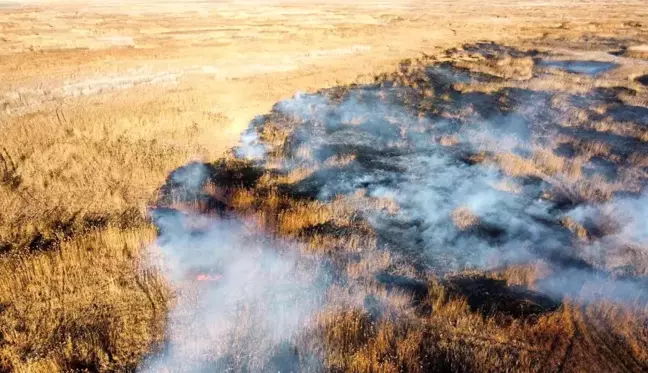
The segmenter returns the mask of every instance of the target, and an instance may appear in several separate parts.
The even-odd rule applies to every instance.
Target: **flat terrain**
[[[252,132],[270,153],[264,155],[263,173],[278,169],[282,175],[267,174],[260,185],[227,185],[218,200],[275,236],[304,242],[320,251],[357,284],[356,298],[405,283],[404,295],[384,295],[388,311],[408,324],[390,323],[387,317],[362,338],[374,316],[367,318],[367,297],[361,310],[339,303],[343,313],[328,312],[303,345],[331,371],[427,371],[438,362],[440,371],[490,370],[579,371],[588,358],[604,371],[639,371],[646,368],[645,312],[639,295],[625,287],[603,307],[590,307],[591,298],[579,293],[574,304],[497,293],[522,310],[529,303],[540,304],[532,323],[507,313],[506,326],[498,324],[501,304],[487,304],[493,315],[478,298],[496,280],[548,294],[561,285],[536,285],[544,264],[532,263],[488,273],[481,262],[444,252],[423,258],[412,255],[426,239],[424,212],[406,207],[434,204],[434,198],[407,202],[390,193],[375,201],[371,182],[359,187],[355,176],[328,184],[309,177],[322,170],[364,162],[359,178],[370,178],[376,173],[395,179],[391,154],[363,152],[363,146],[378,147],[384,133],[365,145],[353,131],[338,134],[353,151],[334,151],[325,159],[307,156],[322,144],[299,143],[299,133],[318,140],[319,132],[308,120],[322,121],[318,108],[342,117],[342,123],[360,125],[377,114],[390,123],[385,130],[391,135],[395,112],[451,124],[430,134],[403,126],[396,150],[411,149],[411,131],[458,153],[439,159],[466,159],[469,164],[490,165],[512,179],[490,180],[481,168],[461,177],[482,186],[497,181],[500,190],[528,192],[529,184],[562,213],[549,214],[563,229],[557,234],[553,225],[531,225],[545,234],[567,235],[564,242],[586,240],[578,257],[590,267],[622,276],[645,276],[645,227],[628,223],[636,234],[612,235],[625,244],[614,246],[614,255],[595,255],[592,248],[611,245],[605,226],[589,223],[587,205],[615,207],[619,196],[644,199],[647,145],[648,9],[643,1],[513,1],[455,1],[287,2],[21,1],[0,2],[0,305],[0,371],[134,371],[146,357],[157,356],[177,338],[178,313],[191,312],[184,294],[149,260],[157,232],[147,210],[154,205],[194,211],[163,199],[170,173],[189,162],[213,162],[238,143],[241,134],[255,117],[270,112]],[[468,205],[438,207],[446,220],[478,237],[497,236],[495,226],[480,227],[479,207]],[[239,350],[220,346],[191,352],[229,358],[219,362],[233,371],[276,369],[262,358],[249,362],[234,359]],[[407,211],[406,217],[386,218],[387,230],[348,218],[360,214],[358,204]],[[473,129],[475,123],[505,121],[512,132],[529,134],[518,148],[479,136],[507,137],[511,133]],[[348,93],[350,83],[380,84],[367,90],[390,104],[361,105],[366,90]],[[353,192],[361,202],[306,202],[302,198]],[[466,267],[476,267],[487,280],[441,279]],[[289,101],[311,109],[289,112],[274,104],[300,93],[329,89],[313,96],[299,96]],[[415,90],[413,102],[391,101],[387,86]],[[223,166],[234,178],[250,166],[230,158]],[[399,224],[412,225],[423,224],[421,238],[414,241]],[[357,261],[331,253],[359,251],[372,246],[372,251]],[[412,304],[410,289],[423,283],[427,294]],[[340,108],[350,98],[358,111],[347,119]],[[399,160],[427,170],[435,166],[416,159]],[[434,184],[434,193],[451,193],[447,186]],[[291,369],[315,368],[302,360]],[[235,347],[261,344],[241,339]],[[386,280],[365,280],[379,272]],[[449,164],[446,172],[466,172]],[[426,356],[422,345],[437,351]],[[398,242],[384,243],[380,234]],[[386,246],[404,245],[396,252]],[[421,175],[403,171],[406,178]],[[620,331],[610,325],[629,325]]]

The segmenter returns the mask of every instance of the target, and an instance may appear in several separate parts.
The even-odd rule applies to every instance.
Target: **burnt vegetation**
[[[614,75],[633,60],[598,61],[596,51],[584,51],[578,60],[539,49],[514,48],[485,42],[450,50],[439,56],[403,61],[397,72],[377,76],[373,84],[332,88],[280,102],[270,112],[253,121],[241,144],[230,156],[210,165],[190,164],[172,173],[160,191],[159,207],[216,217],[244,219],[269,236],[298,241],[303,254],[314,255],[331,264],[333,281],[315,321],[290,340],[266,352],[266,371],[391,372],[574,372],[578,371],[631,372],[648,370],[647,307],[645,289],[647,234],[641,222],[646,211],[645,187],[648,168],[648,93],[642,80]],[[248,353],[233,343],[218,363],[228,371],[247,371],[247,362],[233,358]],[[177,177],[198,170],[207,170],[200,178]],[[340,302],[353,294],[360,302]]]
[[[636,41],[594,38],[587,40],[536,40],[525,48],[487,42],[472,44],[415,60],[404,60],[395,72],[376,76],[374,82],[326,89],[280,102],[269,113],[257,117],[228,157],[210,163],[194,162],[174,170],[162,185],[148,215],[129,205],[100,213],[64,206],[39,214],[21,209],[11,216],[0,214],[0,274],[5,281],[0,286],[0,371],[136,371],[168,356],[178,336],[172,334],[170,311],[187,308],[182,299],[198,299],[227,281],[228,258],[188,269],[179,284],[171,284],[142,247],[168,232],[210,239],[210,226],[202,222],[245,222],[241,229],[250,241],[289,242],[297,248],[297,265],[306,268],[314,261],[326,269],[326,288],[310,321],[278,343],[268,343],[250,320],[264,316],[264,305],[243,305],[233,320],[235,326],[217,346],[202,346],[206,353],[179,366],[186,371],[266,372],[575,372],[579,371],[632,372],[648,370],[648,312],[645,288],[648,271],[645,186],[648,173],[648,90],[641,52],[624,45]],[[0,188],[17,200],[39,202],[24,182],[20,159],[0,148]],[[551,50],[564,46],[580,51],[578,56],[566,56]],[[187,246],[186,255],[202,259]],[[210,327],[199,322],[198,332]]]

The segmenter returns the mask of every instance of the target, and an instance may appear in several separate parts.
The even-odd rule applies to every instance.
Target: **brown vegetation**
[[[633,299],[615,300],[614,294],[599,294],[601,284],[596,283],[564,284],[567,288],[577,287],[561,299],[542,293],[543,283],[561,274],[547,261],[541,260],[484,271],[473,270],[439,276],[416,268],[418,261],[391,249],[394,244],[380,229],[365,219],[377,211],[398,214],[400,206],[393,200],[376,199],[361,188],[352,194],[321,200],[312,199],[317,193],[317,179],[308,179],[319,172],[352,166],[354,162],[371,162],[363,152],[374,153],[361,147],[340,150],[345,156],[337,155],[318,161],[315,151],[295,141],[291,134],[307,125],[289,114],[275,111],[262,118],[264,125],[255,129],[268,147],[267,165],[272,165],[256,183],[233,193],[233,212],[253,218],[265,232],[299,239],[308,253],[326,257],[346,274],[345,288],[333,287],[326,296],[330,305],[318,314],[317,322],[309,326],[294,342],[295,359],[315,355],[322,359],[324,371],[349,372],[520,371],[524,372],[595,371],[642,371],[648,364],[648,342],[645,338],[648,310],[642,293],[630,294]],[[595,142],[576,135],[557,135],[547,139],[542,135],[560,128],[539,127],[532,130],[530,153],[519,155],[486,141],[472,154],[462,156],[468,164],[491,163],[514,179],[491,186],[504,193],[520,194],[525,186],[536,178],[549,185],[540,198],[562,205],[591,205],[601,207],[596,219],[585,226],[566,215],[557,222],[569,232],[574,250],[586,250],[590,241],[619,234],[622,227],[606,204],[621,192],[641,191],[646,181],[645,171],[636,168],[645,153],[645,145],[639,141],[631,153],[617,146],[613,138],[597,136]],[[605,252],[583,252],[578,255],[621,278],[641,276],[646,267],[645,246],[633,247],[621,243]],[[445,100],[449,95],[459,105],[474,105],[473,114],[490,109],[465,100],[455,92],[426,96],[419,71],[411,60],[401,72],[377,78],[383,86],[389,86],[392,78],[419,91],[421,97]],[[468,206],[459,206],[446,218],[462,231],[474,231],[480,234],[495,233]],[[619,171],[615,177],[598,170],[590,171],[592,159],[606,160],[602,164],[635,171],[631,177]],[[518,92],[502,90],[493,92],[502,108],[521,99]],[[321,91],[337,103],[354,86]],[[460,131],[447,136],[456,140],[440,144],[445,148],[460,147],[467,137]],[[402,124],[399,136],[403,137],[418,127]],[[240,160],[226,160],[220,165],[240,169]],[[277,166],[287,159],[299,162],[294,168]],[[467,129],[473,116],[458,118]],[[295,369],[306,371],[313,367],[296,362]],[[232,345],[229,354],[245,354]],[[228,368],[244,369],[234,361]],[[404,105],[417,105],[415,96]],[[376,95],[387,102],[390,95]],[[223,178],[215,177],[216,184],[223,182]],[[359,119],[353,128],[364,125]],[[565,151],[565,144],[570,146],[571,153]],[[346,162],[331,162],[332,157]]]
[[[641,59],[647,36],[644,5],[625,1],[609,11],[607,5],[551,3],[552,7],[504,2],[498,6],[465,1],[444,3],[432,10],[424,3],[407,8],[379,10],[368,5],[319,5],[313,22],[298,12],[293,14],[274,4],[252,11],[244,4],[228,10],[192,2],[185,13],[168,4],[163,16],[147,14],[150,4],[135,1],[130,16],[112,5],[93,6],[78,14],[78,5],[1,9],[0,77],[5,84],[0,93],[0,256],[0,371],[32,372],[81,371],[131,371],[164,346],[168,310],[173,306],[174,292],[161,274],[147,265],[155,230],[145,210],[154,203],[165,204],[156,193],[170,172],[193,158],[215,159],[238,138],[238,132],[252,117],[293,92],[352,82],[360,74],[378,74],[376,81],[414,88],[421,118],[432,113],[460,121],[480,111],[484,106],[453,102],[458,96],[446,92],[449,84],[458,94],[491,93],[503,109],[518,97],[506,88],[556,92],[552,106],[564,119],[538,142],[534,154],[494,153],[490,147],[468,157],[470,162],[491,163],[520,182],[493,186],[502,191],[517,193],[528,178],[536,177],[553,186],[545,197],[577,203],[608,201],[620,192],[637,193],[646,181],[648,131],[633,118],[614,114],[648,103],[646,86],[631,79],[648,73],[644,66],[629,59],[620,71],[632,71],[632,77],[606,73],[599,79],[545,69],[537,75],[533,56],[506,52],[490,58],[467,48],[442,53],[441,48],[479,39],[506,39],[522,48],[539,46],[544,51],[582,48],[580,60],[632,43],[621,55]],[[211,184],[205,190],[265,231],[301,241],[308,252],[329,257],[357,286],[365,304],[381,303],[380,314],[370,307],[350,306],[322,310],[317,323],[304,333],[297,353],[318,355],[330,372],[535,371],[642,371],[648,364],[645,303],[622,305],[611,302],[580,303],[577,296],[557,304],[540,297],[533,289],[546,274],[541,263],[442,277],[419,273],[409,262],[382,247],[378,233],[361,216],[375,210],[395,214],[400,208],[394,200],[358,193],[322,203],[291,193],[290,187],[319,170],[310,164],[286,174],[264,173],[253,186]],[[490,79],[474,84],[441,82],[427,78],[420,68],[444,60]],[[393,271],[424,282],[425,293],[376,281],[375,273]],[[605,259],[635,265],[635,273],[645,274],[643,248],[624,247]],[[572,104],[558,94],[576,95],[600,88],[605,100],[598,107]],[[578,239],[586,240],[610,227],[602,221],[595,230],[566,219],[560,223]],[[479,225],[479,218],[465,207],[447,218],[465,230]],[[585,172],[583,164],[600,157],[617,170],[615,177]],[[284,144],[290,124],[283,128],[269,126],[264,141],[273,146]],[[330,157],[317,167],[324,169],[342,168],[356,161],[354,154]],[[461,144],[462,133],[438,136],[438,141],[449,149]],[[419,61],[407,60],[392,74],[398,59],[422,51],[428,55]],[[224,164],[237,176],[246,167],[229,158]],[[328,296],[340,305],[346,289],[332,289]],[[167,205],[206,212],[204,204]],[[312,156],[306,147],[297,153],[304,162]],[[612,98],[605,88],[626,88]],[[574,22],[556,22],[569,12]],[[576,155],[558,154],[562,145]],[[208,74],[215,68],[223,75],[215,78]],[[245,371],[241,360],[231,368]],[[220,21],[224,29],[207,29]],[[429,24],[443,25],[432,31]]]

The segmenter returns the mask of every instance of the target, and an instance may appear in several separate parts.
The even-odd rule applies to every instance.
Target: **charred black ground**
[[[291,369],[338,371],[382,371],[382,366],[399,371],[575,371],[640,371],[648,368],[645,283],[648,274],[647,229],[648,198],[645,189],[648,173],[648,92],[641,80],[622,75],[626,65],[642,63],[634,59],[589,49],[562,56],[544,47],[522,49],[485,42],[450,50],[439,56],[402,62],[397,72],[376,77],[375,83],[332,88],[278,102],[270,113],[255,118],[231,157],[212,164],[191,164],[175,171],[161,190],[160,205],[218,217],[253,221],[259,231],[303,244],[302,252],[321,257],[329,266],[333,290],[327,290],[327,301],[343,319],[359,316],[352,331],[332,332],[337,326],[323,323],[298,335],[291,355],[282,347],[272,359],[282,360]],[[339,302],[340,291],[363,300],[356,303]],[[371,364],[360,370],[358,359],[372,351]],[[301,360],[299,356],[317,357],[317,369]],[[621,329],[613,324],[623,319],[629,324]],[[398,349],[406,345],[415,350],[408,354]]]

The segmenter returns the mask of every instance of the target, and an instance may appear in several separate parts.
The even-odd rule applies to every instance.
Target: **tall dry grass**
[[[15,117],[0,123],[3,138],[0,151],[0,314],[0,371],[35,372],[50,372],[80,369],[107,371],[130,371],[163,340],[170,289],[160,274],[144,265],[145,247],[155,239],[155,230],[148,220],[146,207],[155,200],[155,192],[173,169],[196,157],[216,157],[224,144],[210,135],[214,124],[224,129],[224,119],[196,113],[206,112],[205,102],[186,95],[139,96],[134,92],[116,97],[108,103],[87,98],[63,110],[44,111]],[[172,114],[185,110],[184,118]]]
[[[172,170],[193,158],[215,159],[231,138],[221,139],[229,119],[213,112],[214,103],[202,92],[148,89],[108,94],[105,99],[81,98],[58,109],[51,107],[29,114],[1,118],[0,164],[0,371],[49,372],[77,370],[98,371],[131,371],[164,340],[166,314],[173,300],[172,291],[160,274],[144,265],[145,247],[156,235],[146,216],[146,206],[155,200],[155,192]],[[376,240],[366,224],[350,220],[349,215],[365,208],[394,209],[393,203],[358,197],[326,204],[291,200],[285,196],[250,190],[238,190],[232,207],[251,216],[268,231],[306,240],[308,249],[337,259],[351,279],[366,281],[366,292],[405,312],[402,319],[388,312],[379,316],[354,307],[323,311],[309,346],[324,359],[326,369],[333,372],[530,371],[580,371],[594,367],[640,369],[647,364],[644,314],[605,303],[582,307],[566,302],[558,310],[530,318],[513,318],[471,307],[465,295],[453,293],[448,283],[430,278],[427,295],[416,304],[410,294],[389,293],[369,278],[375,272],[399,265],[398,259],[376,248]],[[502,168],[518,175],[567,176],[550,181],[566,186],[573,197],[591,201],[600,194],[606,199],[617,189],[606,181],[592,179],[593,185],[583,184],[578,165],[541,149],[530,159],[496,158]],[[516,80],[468,88],[490,93],[505,87],[583,93],[594,87],[575,78],[557,74],[554,79],[529,80],[533,61],[507,57],[478,66],[466,63],[469,68]],[[432,98],[435,92],[421,72],[405,68],[392,76],[397,83],[419,89],[423,97]],[[6,60],[27,75],[40,75],[40,68],[53,61],[64,66],[63,58],[44,54],[20,65],[21,54]],[[534,285],[535,269],[523,268],[499,274],[484,274],[514,284]],[[645,131],[629,124],[617,127],[608,122],[596,122],[590,127],[597,131],[629,135],[645,142]],[[279,95],[271,78],[261,77],[264,85],[255,82],[238,86],[274,97]],[[609,154],[605,145],[572,141],[591,156]],[[265,189],[281,182],[293,183],[309,174],[306,169],[277,180],[268,180]],[[458,211],[457,224],[465,228],[477,222],[467,211]],[[567,124],[581,125],[589,119],[584,112],[572,111]],[[65,53],[60,56],[74,55],[80,64],[103,52]],[[372,252],[358,262],[348,261],[343,255],[363,250]],[[637,153],[632,159],[639,168],[646,164],[645,155]],[[349,159],[331,159],[327,167],[345,164]],[[313,230],[329,223],[339,229],[330,231]],[[278,132],[268,142],[285,140],[285,134]],[[348,228],[357,233],[340,237],[339,230]],[[441,141],[448,147],[456,142],[449,136]],[[566,222],[567,226],[583,235],[579,228]],[[359,31],[350,27],[345,33],[353,35]],[[601,29],[617,31],[615,24]],[[136,53],[127,50],[114,55]]]
[[[38,253],[16,253],[0,259],[0,297],[2,306],[0,310],[0,370],[20,372],[49,372],[79,370],[121,371],[134,369],[139,364],[142,355],[150,351],[153,343],[163,341],[166,316],[171,294],[164,278],[143,263],[143,249],[154,236],[154,230],[147,228],[132,229],[104,228],[83,236],[61,242],[57,249]]]

